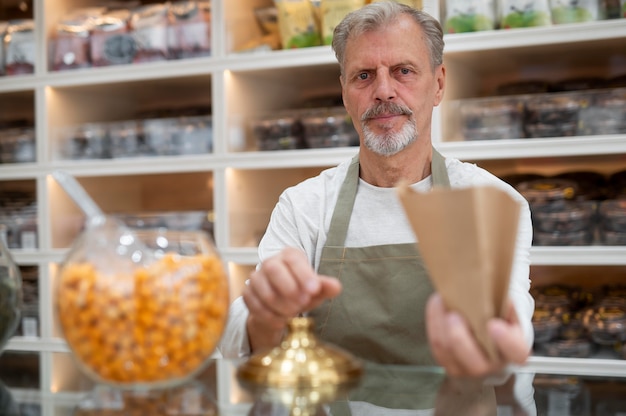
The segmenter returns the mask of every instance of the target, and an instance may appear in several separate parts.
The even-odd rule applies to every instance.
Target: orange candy
[[[136,270],[132,276],[104,275],[88,263],[71,263],[64,266],[61,272],[57,296],[59,319],[67,342],[76,356],[88,369],[105,382],[120,383],[157,383],[185,377],[198,370],[214,350],[224,328],[229,300],[227,279],[219,257],[201,255],[189,257],[168,254],[153,265]]]

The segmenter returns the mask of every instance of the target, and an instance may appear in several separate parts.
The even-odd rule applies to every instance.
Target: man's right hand
[[[250,343],[251,351],[275,347],[280,343],[289,320],[299,314],[313,309],[319,305],[326,299],[336,297],[341,292],[341,284],[336,278],[317,274],[311,266],[305,254],[300,250],[293,248],[286,248],[278,254],[264,261],[259,268],[251,274],[248,285],[243,289],[243,298],[249,310],[249,316],[247,322],[247,330]]]

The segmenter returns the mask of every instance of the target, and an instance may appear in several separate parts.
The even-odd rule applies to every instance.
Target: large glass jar
[[[181,384],[203,369],[215,348],[223,330],[229,304],[228,281],[224,267],[209,235],[201,231],[177,231],[162,229],[120,231],[118,226],[106,225],[88,228],[75,242],[60,270],[56,286],[56,304],[59,321],[64,337],[83,371],[97,382],[124,388],[162,388]]]
[[[19,322],[22,303],[22,289],[21,276],[19,268],[14,261],[5,243],[3,238],[0,237],[0,352],[9,339],[14,334]]]

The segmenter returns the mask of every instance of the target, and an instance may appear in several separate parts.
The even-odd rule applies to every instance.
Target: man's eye
[[[366,80],[368,78],[368,74],[366,73],[361,73],[357,75],[358,79],[362,80]]]
[[[410,73],[411,71],[407,68],[401,68],[400,71],[403,75],[406,75]]]

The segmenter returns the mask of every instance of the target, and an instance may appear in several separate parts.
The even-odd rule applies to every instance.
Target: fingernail
[[[462,321],[460,316],[456,313],[452,312],[454,313],[449,313],[447,318],[449,326],[457,326],[461,325]]]

